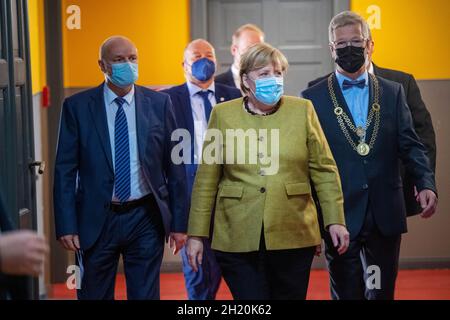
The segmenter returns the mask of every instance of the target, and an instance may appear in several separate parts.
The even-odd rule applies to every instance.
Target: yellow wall
[[[46,84],[46,79],[45,47],[45,37],[44,14],[43,0],[28,0],[28,7],[29,25],[31,69],[32,83],[32,92],[35,94],[42,91],[42,87]]]
[[[450,79],[450,0],[351,0],[351,9],[360,14],[366,19],[371,15],[367,13],[367,8],[371,5],[377,5],[381,10],[381,29],[372,29],[372,33],[375,43],[374,61],[381,66],[400,70],[411,73],[418,79]]]
[[[103,76],[97,64],[99,46],[109,36],[120,34],[130,38],[137,45],[139,57],[139,78],[138,83],[142,85],[156,85],[175,84],[184,82],[183,72],[181,66],[183,50],[189,40],[189,9],[188,0],[126,0],[63,0],[63,41],[64,63],[64,87],[88,87],[97,85],[103,80]],[[66,19],[71,16],[65,11],[69,5],[78,5],[81,10],[81,30],[69,30],[66,26]]]

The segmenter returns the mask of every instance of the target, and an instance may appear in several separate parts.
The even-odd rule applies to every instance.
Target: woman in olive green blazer
[[[287,68],[287,61],[280,51],[266,44],[260,44],[250,48],[242,58],[241,67],[242,89],[246,95],[242,98],[217,105],[212,111],[203,149],[203,162],[199,167],[193,189],[188,231],[187,253],[194,271],[202,261],[203,247],[202,237],[209,237],[211,221],[213,219],[212,245],[225,279],[235,299],[305,299],[311,264],[316,248],[321,242],[317,211],[311,193],[311,181],[315,189],[322,209],[324,226],[330,233],[342,254],[348,246],[348,233],[345,227],[343,208],[343,198],[338,170],[311,102],[301,98],[282,96],[283,76]]]

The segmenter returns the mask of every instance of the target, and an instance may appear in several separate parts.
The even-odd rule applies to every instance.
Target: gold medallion
[[[365,131],[367,131],[363,128],[359,126],[358,126],[356,130],[356,133],[359,138],[363,138],[365,135]]]
[[[360,142],[357,147],[357,151],[361,156],[365,156],[369,154],[370,150],[370,149],[369,145],[363,142]]]

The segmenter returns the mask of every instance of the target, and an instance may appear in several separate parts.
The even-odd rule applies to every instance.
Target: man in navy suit
[[[184,53],[183,67],[187,82],[164,91],[170,95],[179,127],[187,130],[190,134],[191,162],[185,166],[187,175],[189,195],[191,194],[198,163],[201,158],[203,141],[212,107],[217,104],[240,97],[240,90],[214,82],[214,75],[216,68],[216,58],[214,49],[210,43],[202,39],[197,39],[188,44]],[[205,248],[202,266],[197,273],[190,267],[184,247],[181,252],[183,264],[183,269],[189,300],[214,300],[219,287],[221,278],[221,272],[209,243],[205,243]]]
[[[172,131],[177,127],[170,100],[168,96],[134,84],[138,77],[137,50],[132,41],[120,36],[115,36],[106,40],[101,47],[99,65],[107,80],[98,87],[79,93],[66,99],[62,110],[55,171],[54,190],[55,223],[57,237],[65,248],[76,252],[81,275],[81,289],[77,291],[79,299],[113,299],[115,279],[119,257],[123,257],[128,299],[159,299],[159,273],[163,255],[164,239],[170,238],[170,244],[175,246],[175,253],[185,244],[188,212],[186,178],[184,166],[175,164],[171,159],[171,151],[174,144],[171,140]]]
[[[239,73],[240,67],[240,60],[242,55],[246,52],[248,48],[258,43],[264,42],[264,32],[260,28],[253,24],[245,24],[238,28],[234,33],[232,37],[232,44],[230,48],[231,53],[233,57],[233,63],[231,67],[225,72],[216,76],[214,82],[223,84],[240,89],[240,77]]]
[[[437,201],[435,181],[425,150],[415,131],[402,86],[399,84],[368,73],[366,67],[367,63],[368,24],[358,15],[351,12],[342,12],[332,19],[329,29],[330,47],[333,58],[337,62],[336,72],[330,75],[327,79],[304,91],[302,95],[313,102],[321,124],[339,169],[344,195],[345,214],[347,227],[350,233],[350,246],[346,253],[339,255],[336,249],[336,239],[331,239],[328,233],[324,230],[325,249],[330,275],[331,294],[334,299],[393,299],[398,266],[401,234],[407,232],[405,204],[403,198],[403,185],[400,176],[399,162],[402,161],[408,173],[413,179],[418,191],[417,199],[422,209],[421,215],[426,218],[432,216],[436,209]]]
[[[415,131],[426,148],[428,157],[430,161],[431,168],[435,173],[436,161],[436,148],[435,133],[431,116],[421,96],[421,92],[413,75],[397,70],[382,68],[372,62],[372,55],[374,51],[374,42],[369,29],[368,54],[367,62],[368,66],[368,72],[375,75],[401,84],[405,92],[406,100],[412,116]],[[415,187],[413,182],[406,173],[404,168],[401,164],[400,168],[403,185],[403,189],[406,208],[408,216],[418,215],[422,210],[415,198]],[[309,82],[307,87],[311,87],[320,82],[327,79],[331,73],[323,76]]]

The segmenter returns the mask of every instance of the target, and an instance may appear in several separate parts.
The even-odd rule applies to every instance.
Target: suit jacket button
[[[263,187],[261,187],[260,190],[261,193],[265,193],[266,191],[267,190]]]
[[[363,187],[364,191],[365,190],[369,188],[368,184],[364,184]]]

